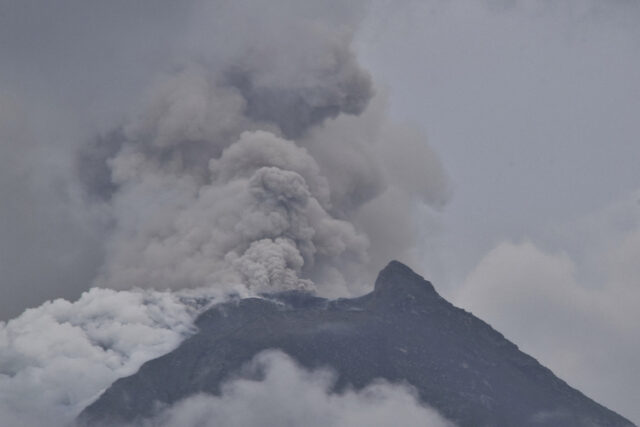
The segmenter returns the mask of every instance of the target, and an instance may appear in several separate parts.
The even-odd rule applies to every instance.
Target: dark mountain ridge
[[[82,425],[116,425],[127,422],[135,422],[152,415],[159,406],[168,405],[199,392],[219,394],[222,383],[260,352],[267,349],[280,349],[306,368],[331,367],[337,374],[336,391],[349,387],[360,389],[378,378],[411,384],[416,389],[420,399],[460,426],[633,426],[631,422],[595,402],[571,387],[484,322],[440,297],[431,284],[399,262],[393,261],[379,273],[373,292],[359,298],[329,300],[298,292],[290,292],[220,304],[202,314],[197,321],[199,332],[185,341],[175,351],[144,364],[136,374],[118,380],[95,402],[84,410],[78,419]]]

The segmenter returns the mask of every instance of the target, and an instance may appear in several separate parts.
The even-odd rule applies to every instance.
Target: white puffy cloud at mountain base
[[[348,390],[338,393],[330,391],[335,379],[330,370],[309,371],[299,366],[284,353],[277,351],[266,351],[257,355],[243,370],[250,377],[231,380],[223,386],[221,396],[197,395],[186,399],[164,410],[144,426],[149,427],[250,427],[259,426],[268,427],[293,426],[324,427],[392,427],[396,426],[411,427],[453,427],[451,423],[444,419],[434,410],[419,403],[411,387],[383,382],[374,382],[360,391]],[[260,380],[250,378],[259,375]]]
[[[3,426],[39,427],[46,426],[57,427],[67,425],[94,398],[119,377],[133,374],[146,361],[172,350],[193,331],[193,318],[197,311],[197,302],[187,294],[139,290],[121,291],[93,288],[74,303],[61,299],[48,302],[37,308],[27,310],[18,317],[0,325],[0,422]]]

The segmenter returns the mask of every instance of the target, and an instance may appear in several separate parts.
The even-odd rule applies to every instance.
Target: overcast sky
[[[389,94],[392,115],[420,126],[445,165],[453,185],[452,200],[443,208],[435,229],[430,217],[425,231],[423,263],[415,267],[432,280],[441,293],[486,320],[573,385],[603,403],[640,423],[640,373],[633,367],[640,358],[640,235],[640,34],[640,2],[628,1],[444,1],[402,3],[381,1],[359,43],[364,60]]]
[[[361,21],[354,41],[359,60],[374,79],[378,101],[386,97],[391,118],[419,129],[428,139],[420,154],[435,152],[449,180],[448,203],[433,202],[441,190],[424,190],[431,207],[419,201],[411,205],[421,233],[418,247],[406,259],[447,298],[480,316],[571,384],[603,404],[640,424],[640,373],[635,366],[640,357],[640,181],[640,2],[629,0],[565,0],[439,0],[399,2],[376,0],[366,7],[330,10],[310,8],[303,13],[322,13],[338,25]],[[74,183],[77,148],[121,122],[135,109],[150,82],[176,62],[203,51],[208,42],[207,14],[193,16],[198,0],[180,3],[160,0],[149,10],[147,2],[67,0],[47,9],[40,0],[0,0],[0,283],[0,319],[7,319],[52,297],[74,298],[89,287],[104,261],[104,229],[109,220],[95,205],[89,210]],[[235,44],[216,38],[217,47]],[[416,174],[417,179],[441,175]],[[440,165],[435,159],[425,169]]]

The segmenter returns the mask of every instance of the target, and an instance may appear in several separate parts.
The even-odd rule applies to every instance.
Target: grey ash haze
[[[169,352],[194,332],[193,320],[211,301],[285,290],[311,290],[324,297],[357,296],[369,291],[376,273],[391,259],[401,259],[433,279],[447,298],[484,318],[565,380],[599,402],[639,422],[640,380],[635,365],[640,356],[638,333],[640,294],[640,189],[638,129],[640,61],[640,6],[634,1],[569,0],[559,5],[541,0],[314,2],[286,0],[88,1],[0,0],[0,290],[0,416],[18,426],[69,421],[115,379],[134,373],[143,362]],[[340,420],[374,406],[443,422],[434,411],[418,406],[410,390],[383,386],[379,403],[356,393],[337,403],[326,391],[330,380],[278,356],[264,362],[302,386]],[[258,393],[239,386],[230,396]]]

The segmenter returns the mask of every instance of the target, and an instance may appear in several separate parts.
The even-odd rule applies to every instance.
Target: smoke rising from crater
[[[364,293],[371,265],[388,261],[375,253],[379,223],[398,230],[400,236],[413,236],[409,198],[436,206],[446,200],[448,187],[438,159],[422,139],[386,119],[383,101],[371,102],[375,92],[370,75],[358,63],[351,44],[357,21],[334,20],[332,16],[312,17],[308,6],[279,5],[277,17],[273,15],[273,4],[258,2],[249,7],[229,2],[216,2],[215,16],[202,12],[212,26],[206,49],[167,72],[157,73],[138,112],[117,128],[82,148],[78,157],[78,172],[91,201],[103,205],[113,222],[106,245],[106,260],[96,282],[97,286],[121,289],[136,287],[176,288],[214,286],[236,291],[262,292],[289,289],[312,289],[329,296]],[[396,258],[412,247],[414,239],[408,238],[400,248],[393,247]],[[235,30],[248,22],[253,26],[242,32]]]
[[[1,54],[7,65],[0,77],[0,90],[10,86],[26,105],[31,121],[13,120],[0,130],[2,159],[0,197],[13,202],[10,216],[3,216],[0,267],[12,274],[3,276],[7,308],[23,310],[25,298],[75,297],[87,290],[74,304],[58,298],[0,325],[0,418],[22,425],[66,424],[110,382],[137,369],[144,361],[172,350],[189,332],[200,301],[231,294],[246,295],[292,289],[307,289],[326,296],[355,295],[369,291],[375,272],[391,258],[408,258],[417,237],[411,204],[443,205],[448,195],[447,180],[438,159],[419,134],[390,122],[384,99],[357,58],[351,43],[364,10],[360,2],[334,2],[190,0],[177,9],[169,2],[80,2],[68,0],[53,4],[25,1],[0,18],[0,36],[14,42]],[[38,251],[18,246],[22,229],[29,230]],[[38,21],[38,30],[16,24]],[[22,176],[40,185],[33,191]],[[32,223],[48,224],[33,231]],[[23,59],[24,52],[33,52],[33,58]]]

